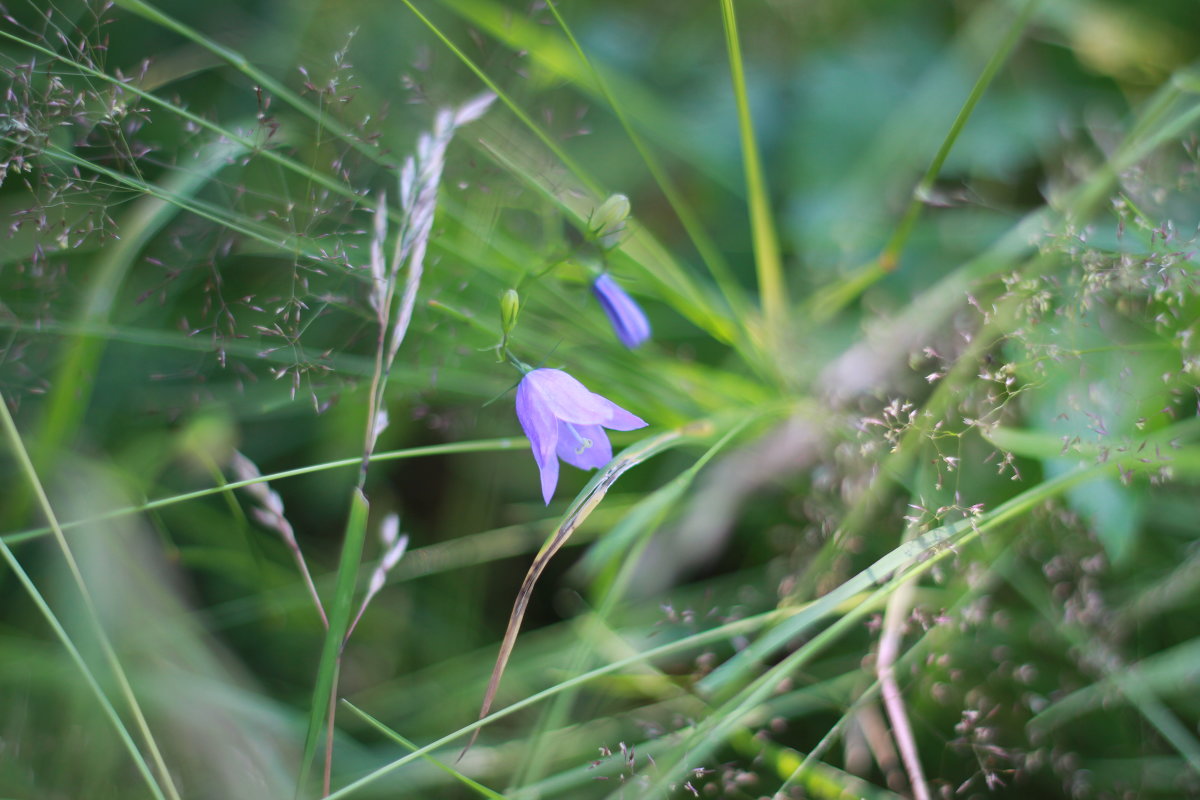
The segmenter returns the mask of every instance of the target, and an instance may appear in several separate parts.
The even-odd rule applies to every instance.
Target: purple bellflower
[[[612,448],[604,429],[623,431],[646,427],[646,422],[607,399],[590,391],[577,380],[562,370],[542,368],[529,371],[522,379],[516,392],[516,411],[521,425],[532,446],[533,454],[539,470],[544,501],[548,505],[556,488],[559,471],[558,459],[584,470],[599,468],[612,460]]]
[[[627,347],[631,349],[638,347],[650,337],[651,331],[649,323],[642,309],[620,286],[609,274],[603,273],[595,279],[592,289],[595,295],[609,319],[620,341]]]

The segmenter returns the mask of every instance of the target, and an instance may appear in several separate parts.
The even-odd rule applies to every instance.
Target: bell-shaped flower
[[[584,470],[599,468],[612,460],[612,448],[604,429],[623,431],[646,427],[646,422],[607,399],[591,391],[564,371],[546,368],[529,371],[522,379],[516,392],[516,411],[522,427],[532,446],[533,454],[539,470],[544,501],[548,505],[556,488],[559,472],[558,459]]]
[[[609,319],[620,341],[628,348],[636,348],[650,337],[651,331],[649,323],[642,309],[620,286],[609,274],[603,273],[595,279],[592,289],[595,295]]]

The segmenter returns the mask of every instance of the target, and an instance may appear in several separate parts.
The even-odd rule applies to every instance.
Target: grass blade
[[[64,530],[82,527],[95,522],[130,516],[201,498],[223,493],[261,482],[269,482],[334,469],[360,466],[363,460],[360,456],[315,464],[265,475],[252,479],[226,482],[221,485],[149,501],[137,506],[115,509],[93,517],[61,523],[59,527]],[[522,438],[502,438],[500,439],[468,441],[373,453],[370,458],[371,462],[397,460],[460,453],[489,452],[528,448],[528,441]],[[48,526],[4,535],[1,540],[7,544],[14,544],[51,534],[54,530]]]
[[[134,718],[161,781],[162,790],[170,800],[179,800],[180,796],[126,674],[104,629],[86,584],[57,519],[38,474],[8,408],[7,401],[0,395],[0,420],[10,447],[20,469],[33,491],[39,507],[49,522],[59,548],[66,562],[100,646]]]
[[[463,774],[450,765],[425,753],[422,758],[448,774],[479,795],[494,800],[505,800],[505,796]],[[418,751],[419,747],[384,724],[346,700],[342,700],[344,705],[375,729],[411,751]]]
[[[72,661],[79,670],[85,682],[113,726],[115,732],[129,754],[138,773],[156,800],[165,800],[165,796],[145,759],[121,718],[91,669],[31,578],[18,561],[7,544],[0,540],[0,553],[67,652]],[[0,405],[5,402],[0,398]]]
[[[768,187],[763,172],[750,109],[733,0],[721,0],[722,17],[738,118],[758,282],[760,301],[765,319],[768,344],[781,335],[789,304],[784,276],[778,236],[775,228]]]
[[[573,533],[601,502],[609,489],[625,471],[657,454],[680,444],[692,436],[708,432],[701,430],[676,429],[653,437],[635,445],[618,454],[608,466],[592,478],[571,504],[562,522],[536,555],[519,589],[491,676],[480,708],[479,719],[483,720],[489,712],[516,641],[534,586],[555,554],[562,548]],[[477,727],[459,756],[459,761],[466,754],[478,736]]]
[[[356,487],[352,492],[348,517],[333,598],[327,603],[329,623],[319,661],[313,693],[300,775],[297,787],[297,797],[303,796],[323,726],[331,721],[330,696],[335,690],[345,637],[353,610],[357,577],[365,542],[369,505],[361,489]]]

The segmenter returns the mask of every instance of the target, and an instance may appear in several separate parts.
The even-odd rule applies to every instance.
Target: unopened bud
[[[631,212],[631,206],[628,197],[623,194],[612,194],[607,200],[594,210],[589,221],[590,232],[596,237],[600,245],[606,249],[614,247],[618,242],[625,228],[625,223]]]
[[[500,299],[502,331],[506,337],[512,332],[516,325],[520,307],[520,300],[519,295],[516,290],[510,288],[503,293]]]

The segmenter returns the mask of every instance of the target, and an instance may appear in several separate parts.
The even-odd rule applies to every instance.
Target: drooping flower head
[[[609,319],[620,341],[627,347],[633,349],[645,342],[651,335],[650,325],[642,309],[620,286],[609,274],[603,273],[595,279],[592,289],[595,295]]]
[[[556,488],[559,471],[558,459],[581,469],[588,470],[604,466],[612,457],[611,445],[604,429],[623,431],[646,427],[646,422],[607,399],[588,390],[584,385],[564,371],[544,368],[527,372],[518,386],[516,397],[516,411],[521,425],[532,446],[533,454],[539,469],[544,502],[548,505]]]

